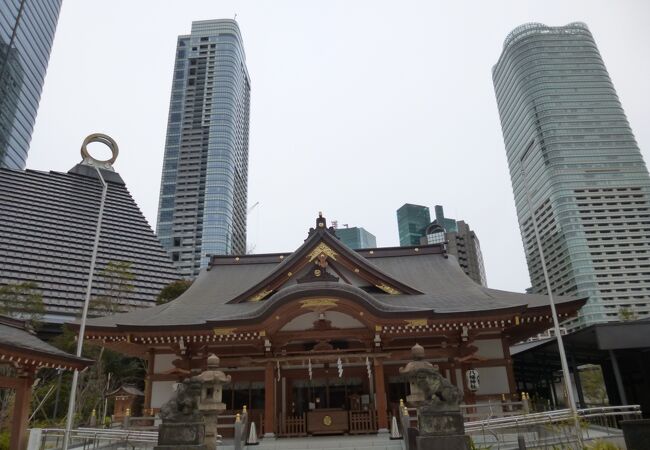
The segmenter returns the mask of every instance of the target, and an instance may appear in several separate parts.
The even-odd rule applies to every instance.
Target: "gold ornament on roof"
[[[214,328],[213,331],[214,335],[221,336],[230,335],[234,334],[235,329],[237,328]]]
[[[251,296],[250,301],[255,302],[259,301],[263,299],[267,296],[273,291],[269,289],[264,289],[252,297]]]
[[[387,293],[391,295],[398,295],[402,293],[398,290],[384,283],[381,283],[376,285],[376,287]]]
[[[330,258],[335,261],[338,254],[331,249],[331,248],[324,243],[321,242],[311,251],[307,257],[310,263],[317,258],[322,254]]]
[[[417,327],[425,326],[429,325],[427,319],[407,319],[409,320],[405,320],[406,325],[412,327]]]
[[[305,308],[310,309],[317,312],[322,311],[336,307],[338,303],[338,301],[334,299],[326,298],[314,298],[312,299],[308,299],[300,301],[301,305],[301,308]]]

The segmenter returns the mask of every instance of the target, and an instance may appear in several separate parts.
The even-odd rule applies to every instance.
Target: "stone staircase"
[[[295,438],[259,439],[259,445],[243,447],[247,450],[404,450],[402,440],[391,440],[388,434],[382,434],[380,435],[346,436],[328,436]],[[225,441],[224,444],[218,446],[218,450],[235,450],[231,442]]]

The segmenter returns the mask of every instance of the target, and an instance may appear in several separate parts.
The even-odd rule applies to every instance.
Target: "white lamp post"
[[[77,341],[77,345],[76,356],[81,357],[84,342],[85,330],[87,316],[91,294],[93,278],[99,243],[104,209],[108,186],[101,173],[101,168],[112,170],[112,164],[116,159],[119,151],[116,142],[107,135],[96,133],[88,136],[84,141],[81,148],[81,153],[84,163],[94,168],[102,185],[102,193],[101,197],[90,265],[85,298]],[[74,370],[70,394],[63,445],[63,450],[68,450],[75,409],[76,393],[78,383],[79,371]],[[106,144],[112,152],[112,158],[106,161],[100,161],[95,159],[90,156],[87,150],[87,145],[92,142],[100,142]]]
[[[523,179],[527,203],[533,226],[536,242],[538,249],[543,273],[552,314],[555,334],[559,351],[560,360],[563,374],[563,380],[566,387],[568,403],[575,422],[576,437],[581,445],[582,441],[582,432],[574,395],[562,336],[561,334],[559,321],[556,310],[551,285],[547,269],[536,218],[530,194],[524,159],[528,152],[527,150],[520,160],[521,168],[521,174]]]

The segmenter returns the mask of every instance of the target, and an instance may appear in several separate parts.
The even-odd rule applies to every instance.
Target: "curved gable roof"
[[[210,327],[243,321],[260,320],[269,315],[276,307],[299,296],[305,297],[321,295],[342,296],[365,302],[367,308],[379,315],[396,314],[416,314],[430,316],[506,312],[523,312],[528,308],[549,306],[548,296],[509,292],[486,288],[476,283],[464,273],[453,256],[448,256],[441,245],[369,249],[354,251],[348,248],[324,227],[311,230],[303,245],[291,254],[224,256],[214,257],[208,270],[203,271],[185,293],[170,303],[143,310],[88,320],[89,329],[120,327],[129,328],[175,327],[180,328]],[[359,270],[359,274],[372,280],[384,282],[394,290],[390,293],[379,291],[368,292],[343,281],[321,281],[298,284],[287,282],[287,273],[297,267],[305,267],[314,261],[313,252],[322,250],[321,244],[327,246],[337,264],[344,263]],[[572,297],[558,297],[555,304],[567,304],[576,310],[585,300]],[[267,291],[262,301],[253,301],[254,295]]]

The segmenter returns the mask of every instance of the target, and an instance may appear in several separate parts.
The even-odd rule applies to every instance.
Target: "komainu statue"
[[[425,406],[437,407],[441,410],[451,411],[455,411],[459,410],[459,406],[462,396],[458,388],[441,375],[437,368],[430,363],[423,360],[424,356],[424,348],[417,344],[412,349],[413,361],[409,362],[405,367],[399,369],[400,373],[406,376],[410,382],[411,394],[407,398],[407,402],[416,406]]]
[[[160,418],[165,422],[184,423],[199,422],[203,421],[201,414],[199,413],[197,400],[201,394],[201,382],[194,377],[185,379],[182,383],[179,383],[171,399],[166,402],[161,408],[159,414]]]
[[[407,402],[417,407],[418,423],[415,440],[417,450],[469,450],[470,446],[469,439],[464,433],[464,426],[463,417],[460,411],[460,404],[462,397],[460,390],[441,375],[437,367],[424,360],[424,348],[417,344],[412,349],[413,360],[400,370],[401,374],[406,376],[410,384],[411,393],[407,398]]]
[[[159,413],[163,423],[159,425],[158,444],[153,450],[209,450],[205,443],[205,423],[198,406],[198,400],[201,394],[201,381],[196,377],[186,379],[179,384],[171,399],[162,406]]]

